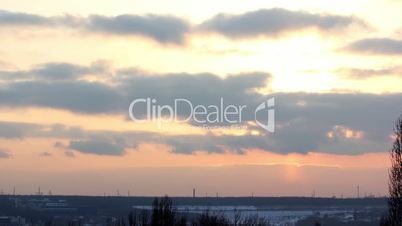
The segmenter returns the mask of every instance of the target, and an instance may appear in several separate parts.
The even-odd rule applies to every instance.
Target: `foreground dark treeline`
[[[211,214],[207,211],[200,215],[195,215],[178,212],[176,208],[174,207],[171,199],[167,197],[157,198],[153,201],[152,209],[151,211],[145,210],[138,210],[130,212],[127,218],[118,219],[113,222],[110,222],[108,226],[184,226],[188,225],[195,226],[271,226],[269,220],[255,216],[242,217],[240,213],[241,212],[235,213],[234,219],[230,220],[226,218],[223,214]]]
[[[343,225],[358,226],[378,226],[380,218],[386,211],[386,200],[378,198],[356,199],[345,199],[345,203],[340,206],[332,206],[338,199],[322,198],[261,198],[257,197],[223,198],[187,198],[179,197],[169,198],[165,197],[156,199],[148,197],[95,197],[73,196],[0,196],[0,216],[9,217],[20,217],[25,219],[28,224],[19,224],[17,225],[50,226],[126,226],[187,225],[192,226],[225,225],[238,226],[245,225],[272,225],[280,222],[275,218],[261,218],[256,215],[251,215],[243,210],[227,211],[223,208],[221,212],[217,211],[193,212],[175,208],[179,206],[194,206],[193,202],[205,207],[211,206],[216,207],[223,206],[220,201],[226,204],[239,204],[234,206],[243,206],[242,201],[261,204],[256,207],[262,211],[268,210],[289,211],[311,210],[317,212],[312,216],[291,222],[285,221],[296,226],[307,226],[318,225],[317,221],[326,226],[339,226]],[[329,208],[320,203],[327,199],[331,208],[349,211],[354,217],[343,220],[343,215],[331,216],[319,213]],[[59,203],[63,204],[60,208],[56,207]]]

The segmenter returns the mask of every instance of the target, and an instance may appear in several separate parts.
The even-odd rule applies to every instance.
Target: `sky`
[[[39,187],[54,194],[89,195],[120,194],[190,196],[195,187],[199,196],[283,196],[298,196],[355,197],[358,184],[362,194],[381,196],[387,194],[388,151],[392,147],[394,123],[402,112],[402,46],[401,1],[391,0],[320,1],[316,0],[247,1],[235,0],[206,1],[152,0],[147,1],[107,0],[68,1],[40,0],[33,1],[1,0],[0,8],[0,187],[4,193],[11,193],[14,186],[18,194],[33,194]],[[146,121],[147,109],[144,104],[130,112],[131,101],[148,98],[155,101],[154,106],[172,106],[176,99],[185,99],[195,106],[227,105],[246,106],[236,124],[227,121],[201,122],[205,115],[185,121],[170,120],[167,109]],[[254,111],[273,97],[275,118],[267,118],[265,110],[261,116]],[[179,119],[187,118],[189,107],[184,105],[174,110]],[[275,121],[274,132],[260,125]],[[130,113],[136,114],[141,121],[132,120]]]

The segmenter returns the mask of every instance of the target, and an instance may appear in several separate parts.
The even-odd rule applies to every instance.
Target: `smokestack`
[[[193,189],[193,198],[197,197],[196,196],[196,191],[194,187]]]

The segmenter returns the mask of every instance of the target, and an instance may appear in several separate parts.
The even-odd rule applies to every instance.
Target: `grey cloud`
[[[185,34],[189,32],[190,26],[185,20],[172,16],[148,15],[133,15],[127,14],[110,17],[98,15],[94,15],[87,17],[80,17],[67,15],[52,17],[46,17],[38,15],[0,10],[0,25],[7,26],[60,26],[74,29],[78,29],[90,32],[101,33],[115,35],[141,35],[155,40],[161,43],[166,43],[183,44]]]
[[[105,155],[120,156],[124,154],[125,152],[124,147],[118,144],[105,141],[101,140],[82,140],[78,141],[71,141],[69,145],[69,148],[80,152],[90,154]]]
[[[0,121],[0,138],[12,139],[19,138],[23,138],[28,135],[29,135],[33,132],[38,131],[41,127],[38,125],[28,123],[12,122],[8,122]]]
[[[77,79],[84,75],[89,74],[101,74],[104,72],[99,68],[85,67],[77,65],[64,63],[49,63],[45,64],[39,65],[27,71],[0,71],[0,79],[7,80],[43,80],[72,80]]]
[[[39,81],[27,81],[23,82],[16,82],[10,83],[0,86],[0,101],[2,106],[13,106],[17,107],[22,106],[30,106],[49,107],[68,110],[76,112],[87,113],[99,113],[116,112],[121,111],[122,107],[121,103],[122,97],[117,89],[101,83],[81,81],[57,81],[53,82]]]
[[[388,76],[392,75],[401,76],[402,74],[402,67],[398,66],[399,67],[392,67],[377,69],[373,69],[353,68],[341,68],[336,70],[335,73],[344,78],[351,79],[357,79],[355,80],[363,79],[367,79],[375,77],[384,76]]]
[[[67,14],[59,16],[47,17],[35,14],[2,10],[0,10],[0,25],[5,27],[10,26],[45,26],[49,27],[62,26],[66,27],[75,28],[82,26],[85,22],[85,18],[73,16]]]
[[[73,151],[70,151],[68,150],[64,152],[65,156],[69,157],[70,158],[74,158],[75,156]]]
[[[333,141],[326,136],[328,132],[332,130],[337,125],[345,127],[355,131],[362,131],[365,135],[360,139],[347,139],[360,144],[360,148],[356,149],[351,146],[347,149],[337,148],[336,153],[353,154],[365,152],[386,151],[390,142],[390,136],[394,122],[398,117],[401,112],[400,106],[402,106],[402,94],[372,95],[374,94],[300,94],[276,94],[277,97],[276,102],[278,130],[272,136],[280,145],[274,145],[284,151],[297,149],[300,151],[318,151],[334,153],[335,150],[329,150],[329,148],[334,142],[339,144],[343,141]]]
[[[82,67],[70,64],[60,63],[52,63],[48,64],[42,65],[30,73],[40,76],[40,77],[48,80],[56,79],[54,80],[75,79],[79,77],[84,74],[93,73],[97,73],[97,71],[93,71],[88,68],[84,67]]]
[[[130,102],[137,98],[155,98],[158,104],[164,105],[167,104],[173,105],[174,99],[179,99],[184,98],[190,101],[194,105],[202,105],[206,106],[211,105],[215,105],[220,106],[221,97],[226,104],[232,103],[240,104],[244,103],[253,104],[261,103],[263,97],[255,91],[257,88],[266,88],[271,77],[268,73],[255,72],[253,73],[244,73],[223,78],[213,74],[179,74],[157,75],[144,75],[132,74],[121,80],[121,90],[126,90],[128,99],[126,106],[129,106]],[[136,115],[144,115],[146,109],[145,105],[140,105],[133,110]],[[188,115],[190,108],[186,106],[180,105],[180,109],[179,116],[184,116]]]
[[[191,154],[197,151],[201,151],[213,153],[221,153],[225,152],[224,147],[220,146],[220,144],[213,141],[215,140],[211,139],[206,139],[200,136],[184,136],[180,137],[170,137],[166,139],[165,138],[165,143],[169,145],[172,149],[170,150],[174,153],[185,154]],[[207,137],[210,138],[212,137]]]
[[[144,133],[140,132],[134,133],[110,133],[106,131],[99,134],[93,134],[89,137],[105,140],[110,137],[119,137],[127,143],[135,141],[134,145],[145,142],[152,142],[166,144],[172,147],[172,151],[176,153],[191,153],[197,151],[215,152],[219,153],[228,150],[238,153],[243,153],[248,149],[256,148],[277,153],[295,153],[321,152],[343,154],[357,154],[384,151],[388,150],[391,141],[390,136],[394,122],[401,112],[402,100],[402,94],[385,94],[381,95],[365,94],[326,94],[292,93],[272,93],[269,97],[274,96],[276,100],[276,133],[269,133],[257,126],[249,126],[247,131],[256,130],[260,132],[259,136],[248,134],[241,136],[233,136],[227,135],[215,136],[211,134],[200,136],[196,135],[180,136],[171,136],[160,134]],[[346,137],[346,134],[340,134],[336,128],[341,128],[363,134],[362,137]],[[254,112],[248,112],[244,117],[244,121],[254,121]],[[251,99],[244,103],[252,108],[255,100]],[[269,98],[261,95],[257,100]],[[332,138],[327,135],[331,132],[335,134]]]
[[[114,17],[94,16],[89,17],[86,27],[87,30],[109,34],[122,35],[142,35],[150,37],[162,43],[171,43],[182,44],[184,41],[184,35],[189,31],[190,27],[184,20],[175,17],[169,16],[147,15],[146,16],[130,15],[127,14]]]
[[[196,31],[208,31],[220,33],[230,38],[236,38],[249,37],[261,35],[270,36],[274,36],[286,32],[309,28],[316,28],[322,31],[328,31],[332,29],[349,27],[348,26],[354,24],[365,27],[365,23],[357,18],[350,16],[344,16],[325,14],[317,14],[301,11],[291,11],[279,8],[263,9],[238,15],[219,14],[197,26],[191,25],[189,21],[174,16],[149,14],[147,15],[139,15],[125,14],[114,16],[93,15],[86,17],[67,15],[48,17],[32,14],[4,11],[0,11],[0,25],[7,26],[59,26],[89,32],[120,36],[125,36],[138,35],[150,38],[160,43],[167,44],[184,44],[186,35]]]
[[[248,126],[248,133],[242,136],[223,135],[217,136],[210,133],[206,135],[170,135],[137,131],[135,132],[89,131],[78,129],[79,133],[72,133],[70,127],[58,125],[50,128],[58,127],[58,129],[38,129],[37,134],[31,132],[26,136],[34,136],[57,137],[71,139],[70,148],[91,154],[110,155],[124,155],[123,149],[134,147],[141,143],[155,143],[169,145],[174,153],[190,154],[197,151],[221,153],[226,150],[241,154],[250,149],[259,149],[279,153],[296,153],[319,152],[351,155],[372,152],[386,151],[390,145],[390,138],[394,121],[399,115],[402,104],[402,94],[386,94],[382,95],[362,94],[318,94],[296,93],[292,94],[280,93],[272,93],[276,98],[276,133],[269,133],[257,126]],[[348,130],[361,133],[362,137],[347,137],[341,130]],[[261,132],[258,136],[249,134],[252,129]],[[110,147],[106,149],[97,149],[98,146]],[[36,128],[44,128],[37,124]],[[334,133],[330,138],[329,133]],[[46,134],[42,130],[48,131]]]
[[[359,24],[364,26],[364,23],[355,17],[351,17],[322,14],[314,14],[303,11],[291,11],[279,8],[274,8],[272,9],[263,9],[242,14],[237,15],[219,14],[211,19],[206,21],[199,26],[199,29],[203,31],[210,31],[219,33],[230,38],[239,38],[256,36],[260,35],[269,36],[275,36],[285,32],[287,32],[309,28],[316,28],[323,31],[327,31],[336,28],[343,28],[353,24]]]
[[[48,23],[48,20],[44,17],[32,14],[23,13],[6,11],[4,10],[0,10],[0,25],[43,25]]]
[[[1,150],[0,151],[0,159],[10,158],[11,156],[8,152]]]
[[[57,124],[48,126],[3,123],[0,129],[0,136],[4,138],[20,138],[34,136],[65,138],[72,140],[70,145],[96,155],[97,141],[106,142],[113,145],[108,149],[116,152],[99,149],[101,154],[124,154],[121,149],[134,148],[140,144],[150,142],[170,145],[173,153],[191,153],[198,151],[215,152],[220,153],[227,150],[242,154],[248,149],[253,148],[280,153],[298,152],[296,153],[319,152],[350,154],[384,151],[388,150],[393,124],[401,112],[402,100],[402,93],[377,95],[360,93],[353,94],[283,93],[272,93],[264,95],[254,90],[266,87],[271,75],[264,73],[252,73],[228,76],[224,78],[211,74],[170,74],[166,75],[144,74],[130,70],[123,70],[118,72],[112,85],[82,81],[54,81],[46,83],[42,81],[14,82],[0,85],[0,106],[15,107],[37,106],[63,109],[81,113],[102,114],[109,113],[126,114],[130,102],[137,98],[156,98],[159,104],[171,104],[175,98],[186,98],[194,104],[207,106],[213,104],[220,104],[220,97],[224,98],[225,104],[248,105],[241,121],[249,127],[245,136],[232,136],[228,135],[216,136],[209,134],[205,136],[190,135],[186,136],[173,136],[155,133],[135,132],[87,131],[80,128]],[[254,121],[254,108],[270,97],[275,97],[276,122],[277,126],[275,133],[271,134],[260,128],[246,123]],[[347,137],[336,128],[362,133],[362,137]],[[145,114],[145,107],[136,109],[139,114]],[[250,135],[252,129],[260,132],[259,136]],[[186,114],[186,108],[179,108],[180,114]],[[327,133],[335,133],[330,138]],[[193,125],[203,126],[192,122]],[[89,149],[83,147],[94,147]]]
[[[85,136],[86,131],[78,127],[61,125],[61,124],[44,125],[31,123],[15,122],[0,121],[0,138],[9,139],[23,139],[27,137],[60,137],[64,138],[67,137],[72,139],[77,138],[81,138]],[[56,142],[53,147],[63,148],[64,144],[60,142]]]
[[[64,148],[67,146],[63,144],[65,143],[63,143],[59,141],[55,142],[53,145],[53,147],[58,148]]]
[[[205,74],[177,74],[155,75],[130,74],[125,78],[120,80],[120,87],[127,91],[129,96],[149,96],[162,97],[168,95],[170,99],[172,94],[177,97],[180,95],[185,96],[192,100],[199,99],[200,93],[204,92],[207,86],[213,98],[229,96],[227,92],[232,91],[230,96],[235,95],[239,97],[246,94],[252,94],[254,89],[266,87],[267,83],[270,79],[271,76],[267,73],[256,72],[254,73],[244,73],[230,76],[223,78],[213,74],[203,73]],[[179,92],[174,93],[175,89]],[[157,90],[159,92],[153,92]]]
[[[47,151],[40,153],[39,156],[42,157],[50,157],[53,155],[49,152],[45,152]]]
[[[382,95],[364,94],[328,94],[288,93],[273,93],[269,96],[276,96],[276,128],[275,133],[269,133],[257,126],[249,126],[248,130],[259,130],[260,136],[248,134],[241,136],[232,136],[228,135],[220,136],[180,136],[168,137],[162,141],[172,146],[172,151],[180,153],[184,151],[190,152],[201,150],[212,152],[221,152],[223,147],[237,153],[242,153],[249,149],[255,148],[278,153],[299,153],[318,152],[353,155],[362,153],[387,151],[391,144],[390,137],[394,123],[401,112],[402,100],[402,94],[386,94]],[[347,137],[346,133],[342,134],[335,128],[340,128],[358,133],[362,137]],[[328,133],[335,133],[333,137],[329,137]]]
[[[257,72],[253,73],[246,73],[230,76],[224,79],[214,74],[182,74],[152,75],[134,74],[125,71],[113,81],[116,85],[113,86],[98,82],[59,80],[40,80],[9,82],[0,86],[0,105],[5,106],[20,107],[31,106],[48,107],[61,109],[83,113],[117,113],[126,112],[131,101],[137,98],[145,98],[150,97],[158,99],[159,103],[164,104],[168,104],[175,98],[185,98],[191,101],[195,104],[218,104],[221,97],[230,102],[246,102],[247,100],[258,99],[258,95],[255,91],[256,88],[265,88],[270,78],[270,74]],[[205,87],[208,87],[209,92],[205,95]],[[145,109],[139,108],[141,114],[143,114]],[[183,115],[187,112],[183,110]]]
[[[402,54],[402,41],[400,40],[393,39],[387,38],[366,38],[368,39],[363,39],[353,42],[344,48],[345,50],[358,53],[380,54],[383,55],[398,55]]]
[[[32,68],[28,70],[16,70],[12,71],[8,70],[0,71],[0,80],[10,81],[23,80],[49,80],[47,81],[56,80],[75,80],[83,77],[83,76],[91,74],[99,76],[109,74],[109,66],[107,62],[103,61],[97,61],[88,66],[84,66],[67,63],[61,63],[55,62],[37,65]]]

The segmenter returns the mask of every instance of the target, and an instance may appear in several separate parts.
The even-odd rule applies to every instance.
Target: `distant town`
[[[205,215],[214,216],[219,216],[227,220],[232,225],[241,225],[234,222],[251,218],[264,219],[265,224],[258,225],[294,225],[298,226],[309,225],[314,225],[314,222],[325,222],[325,225],[378,225],[382,217],[387,210],[387,198],[376,198],[372,197],[356,198],[284,197],[175,197],[169,198],[160,198],[166,201],[177,219],[185,219],[185,225],[194,225],[193,221]],[[106,196],[102,197],[84,196],[59,196],[38,194],[36,195],[0,195],[0,226],[76,226],[113,226],[152,225],[153,214],[155,213],[155,197]],[[134,223],[134,218],[144,223]]]

